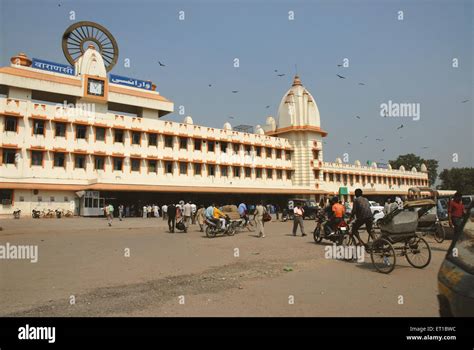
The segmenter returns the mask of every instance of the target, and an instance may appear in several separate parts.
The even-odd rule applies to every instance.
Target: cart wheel
[[[396,258],[395,251],[391,243],[387,240],[383,238],[379,238],[373,242],[370,248],[370,252],[372,263],[379,272],[387,274],[393,271],[395,267],[396,262]]]
[[[313,236],[315,243],[320,243],[322,240],[323,239],[320,234],[320,227],[318,227],[314,230],[313,235]]]
[[[442,243],[445,239],[445,229],[443,225],[439,222],[436,225],[436,229],[434,233],[434,238],[437,243]]]
[[[216,236],[216,232],[209,227],[211,226],[207,226],[206,229],[206,235],[208,238],[212,238]]]
[[[339,243],[344,247],[357,247],[356,239],[354,238],[352,234],[347,233],[343,235]],[[349,261],[355,258],[350,258],[352,259],[345,259],[343,260]]]
[[[428,244],[424,238],[418,237],[414,237],[406,242],[404,248],[405,252],[405,256],[410,265],[416,268],[420,268],[420,269],[425,267],[430,263],[431,259],[431,250]]]

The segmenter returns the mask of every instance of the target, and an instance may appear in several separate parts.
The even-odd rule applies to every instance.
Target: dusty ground
[[[163,220],[134,218],[120,222],[116,219],[110,229],[103,218],[37,219],[23,218],[19,220],[0,219],[0,245],[11,244],[38,245],[40,259],[36,264],[23,260],[0,260],[0,316],[438,316],[437,291],[437,272],[450,241],[438,244],[428,237],[433,253],[431,264],[423,270],[412,268],[404,258],[398,258],[395,270],[389,276],[374,271],[368,255],[363,263],[324,259],[324,245],[316,245],[311,237],[290,236],[291,223],[272,222],[266,225],[266,238],[260,239],[250,232],[208,239],[193,226],[187,234],[181,233],[169,234]],[[309,234],[314,227],[314,222],[308,220],[304,223]],[[71,296],[75,297],[75,305],[70,304]],[[399,296],[403,296],[403,304],[399,304]],[[125,256],[128,249],[131,257]],[[237,248],[239,256],[234,256]]]

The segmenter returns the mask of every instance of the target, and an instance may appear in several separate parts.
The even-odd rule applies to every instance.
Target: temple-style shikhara
[[[132,80],[109,79],[103,57],[94,47],[89,46],[71,68],[48,69],[48,63],[34,64],[24,53],[11,58],[12,66],[0,68],[0,214],[10,214],[16,207],[27,213],[35,208],[62,208],[83,215],[98,215],[105,199],[114,201],[153,198],[147,202],[160,204],[172,200],[189,198],[204,203],[213,196],[229,202],[245,199],[249,201],[265,198],[270,201],[283,201],[290,197],[304,197],[319,200],[320,196],[331,194],[352,197],[355,188],[362,188],[369,197],[406,194],[409,186],[428,186],[427,169],[404,169],[378,168],[376,163],[363,167],[358,160],[353,164],[323,161],[323,139],[328,133],[321,129],[319,112],[315,99],[303,85],[299,76],[295,76],[292,86],[283,97],[279,106],[277,118],[267,117],[264,126],[256,125],[254,133],[235,131],[228,122],[220,129],[196,125],[189,115],[180,123],[162,120],[163,116],[174,111],[173,103],[158,93],[150,81],[138,84]]]

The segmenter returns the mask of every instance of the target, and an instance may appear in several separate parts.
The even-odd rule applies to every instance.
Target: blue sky
[[[474,104],[473,89],[474,5],[470,0],[414,1],[221,1],[54,1],[0,0],[0,65],[8,65],[10,56],[22,51],[33,57],[66,63],[61,47],[61,35],[72,22],[86,20],[97,22],[108,28],[117,40],[120,51],[119,61],[112,73],[154,81],[160,93],[175,102],[176,113],[163,118],[180,121],[185,117],[177,114],[177,106],[183,105],[196,124],[220,127],[228,120],[233,124],[263,124],[267,115],[275,116],[281,98],[291,84],[296,64],[303,83],[313,95],[320,110],[322,128],[329,133],[324,145],[325,159],[330,162],[348,152],[350,162],[372,160],[383,162],[409,152],[425,157],[439,159],[440,169],[473,165]],[[420,103],[421,116],[419,121],[403,118],[384,118],[380,116],[380,104],[390,101]],[[337,67],[344,58],[350,58],[350,68]],[[233,58],[240,58],[240,68],[233,68]],[[452,58],[459,58],[459,68],[452,68]],[[178,20],[179,10],[185,11],[186,20]],[[76,11],[76,21],[69,20],[69,11]],[[288,21],[288,11],[295,11],[295,20]],[[404,11],[404,21],[397,20],[399,10]],[[130,58],[131,68],[125,68],[123,61]],[[453,153],[459,154],[459,162],[453,163]],[[286,76],[276,77],[275,69]],[[336,74],[344,75],[347,79],[339,79]],[[167,67],[160,67],[158,61],[165,63]]]

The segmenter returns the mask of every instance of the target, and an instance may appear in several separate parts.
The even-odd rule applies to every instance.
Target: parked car
[[[370,205],[370,209],[371,209],[373,215],[378,214],[376,213],[382,212],[383,214],[384,207],[382,206],[378,203],[374,201],[369,201]]]
[[[439,311],[441,317],[470,317],[474,316],[474,211],[473,204],[471,203],[469,212],[466,216],[464,228],[460,236],[453,242],[449,248],[445,258],[438,273],[438,293]]]

